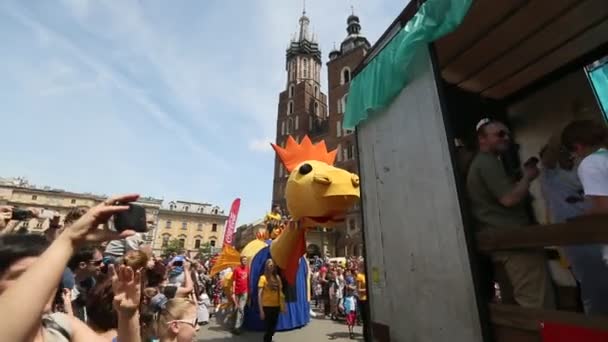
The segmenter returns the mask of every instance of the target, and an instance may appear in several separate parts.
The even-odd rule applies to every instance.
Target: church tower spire
[[[299,37],[299,41],[308,40],[309,40],[309,35],[308,30],[310,22],[309,18],[306,15],[306,4],[305,0],[304,1],[303,6],[303,10],[302,15],[299,20],[300,26]]]
[[[296,38],[291,40],[290,44],[286,52],[286,60],[287,84],[297,84],[306,81],[318,87],[320,86],[321,54],[318,43],[311,35],[310,30],[310,20],[306,13],[305,2],[304,0],[304,7],[299,22],[299,31],[296,35]]]

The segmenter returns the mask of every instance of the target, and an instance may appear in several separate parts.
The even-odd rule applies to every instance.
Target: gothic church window
[[[293,106],[294,106],[293,101],[291,101],[288,103],[288,107],[287,114],[288,115],[292,114],[294,109]]]
[[[342,70],[341,75],[341,85],[343,85],[349,83],[351,79],[351,73],[350,68],[346,67],[345,66]]]

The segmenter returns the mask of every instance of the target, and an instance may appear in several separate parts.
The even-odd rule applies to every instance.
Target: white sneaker
[[[313,318],[317,316],[316,313],[311,310],[310,309],[310,313],[309,311],[311,317],[313,317]]]

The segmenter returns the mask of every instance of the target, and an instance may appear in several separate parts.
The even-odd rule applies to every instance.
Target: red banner
[[[592,329],[556,323],[546,322],[541,323],[542,333],[542,341],[545,342],[608,342],[608,331],[592,330]]]
[[[232,246],[234,241],[233,237],[234,237],[235,230],[236,226],[237,218],[240,206],[240,198],[238,198],[233,201],[229,215],[225,225],[225,231],[224,235],[223,246],[229,245]]]

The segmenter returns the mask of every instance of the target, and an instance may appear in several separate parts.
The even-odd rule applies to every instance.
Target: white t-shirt
[[[586,196],[608,196],[608,150],[602,148],[583,159],[578,168],[578,175],[581,182]]]
[[[608,150],[604,148],[600,148],[595,152],[583,159],[579,166],[578,171],[579,178],[583,186],[584,192],[586,196],[608,196]],[[602,254],[605,263],[608,264],[608,245],[604,245]]]
[[[140,233],[137,233],[133,235],[124,239],[110,241],[106,247],[103,255],[111,255],[115,257],[121,257],[125,255],[128,251],[133,250],[139,250],[140,247],[146,243]]]

